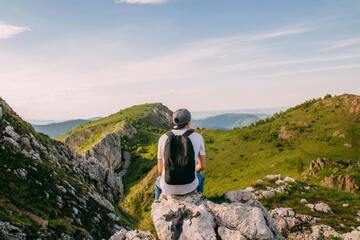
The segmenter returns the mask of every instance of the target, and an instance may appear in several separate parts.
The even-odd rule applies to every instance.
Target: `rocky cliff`
[[[104,118],[93,121],[71,131],[63,136],[61,140],[68,146],[85,156],[84,160],[78,162],[78,167],[87,172],[91,179],[95,181],[97,186],[107,197],[115,202],[121,198],[124,192],[122,178],[126,173],[131,161],[131,149],[139,143],[147,140],[147,137],[155,132],[162,132],[170,126],[172,113],[168,108],[161,104],[145,104],[122,110],[117,113]],[[149,133],[144,134],[148,129]]]
[[[108,165],[104,164],[103,160],[95,155],[86,157],[76,153],[63,144],[36,132],[30,125],[25,122],[8,106],[4,100],[0,99],[0,239],[99,239],[109,236],[126,221],[117,215],[118,210],[112,196],[115,189],[122,190],[121,179],[113,174]]]

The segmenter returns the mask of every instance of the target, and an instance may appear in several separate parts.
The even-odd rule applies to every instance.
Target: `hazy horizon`
[[[235,109],[279,108],[298,104],[312,98],[322,97],[327,94],[338,95],[345,93],[360,95],[360,2],[355,0],[284,1],[274,0],[267,1],[169,0],[112,0],[90,1],[82,0],[12,1],[0,0],[0,95],[25,119],[47,120],[52,119],[59,121],[108,115],[130,106],[150,102],[160,102],[172,109],[185,107],[193,111],[218,111]]]

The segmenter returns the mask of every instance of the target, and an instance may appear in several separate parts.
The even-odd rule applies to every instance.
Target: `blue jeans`
[[[198,192],[203,193],[204,191],[204,178],[205,178],[203,173],[201,172],[197,172],[197,177],[199,181],[199,186],[198,184],[197,190]],[[155,200],[159,200],[160,196],[162,192],[160,185],[161,176],[158,176],[155,183]]]

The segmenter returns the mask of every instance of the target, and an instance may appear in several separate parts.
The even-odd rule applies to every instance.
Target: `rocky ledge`
[[[252,198],[241,201],[241,199],[228,203],[217,204],[208,200],[202,198],[200,194],[195,193],[185,196],[163,196],[161,200],[154,203],[152,207],[152,216],[158,236],[160,240],[177,239],[189,239],[196,240],[211,239],[215,240],[222,239],[226,240],[253,239],[275,239],[281,235],[276,228],[276,223],[261,203]]]
[[[154,202],[151,213],[159,240],[165,240],[189,239],[194,240],[218,240],[265,239],[278,239],[281,235],[277,229],[276,223],[260,202],[255,199],[251,198],[251,193],[247,192],[250,198],[229,198],[227,203],[218,204],[203,198],[200,193],[195,193],[183,196],[167,196],[163,195],[160,200]],[[155,239],[149,233],[138,231],[120,231],[111,238],[112,240],[129,239]]]

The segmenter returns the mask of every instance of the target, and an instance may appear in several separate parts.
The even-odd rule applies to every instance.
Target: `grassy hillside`
[[[147,104],[137,105],[120,111],[107,117],[92,121],[68,132],[58,138],[79,153],[84,153],[97,143],[104,137],[110,133],[123,131],[126,124],[129,124],[137,129],[137,143],[146,144],[152,142],[156,142],[158,136],[164,129],[168,128],[169,122],[165,119],[161,118],[157,111],[162,111],[166,112],[169,111],[166,107],[159,103],[155,103],[151,104]]]
[[[340,161],[344,161],[356,165],[360,158],[360,113],[351,113],[352,102],[359,102],[360,97],[345,95],[337,97],[312,100],[276,115],[269,119],[258,123],[249,127],[228,132],[218,131],[206,131],[202,132],[206,141],[208,153],[208,160],[206,194],[210,196],[217,196],[227,191],[245,187],[267,174],[278,173],[300,178],[305,169],[309,166],[310,161],[319,158],[328,158]]]
[[[256,180],[262,178],[268,174],[279,174],[291,176],[302,182],[306,182],[314,186],[313,190],[304,196],[316,200],[329,200],[339,217],[335,218],[331,215],[324,216],[324,222],[331,222],[333,226],[340,224],[343,218],[346,223],[355,223],[356,211],[360,209],[360,200],[359,193],[345,193],[332,188],[320,187],[321,177],[307,177],[306,173],[311,161],[318,158],[329,158],[336,162],[341,162],[350,167],[334,172],[331,166],[325,166],[322,172],[322,176],[333,174],[349,174],[355,177],[359,185],[360,181],[360,174],[358,162],[360,158],[360,97],[352,95],[343,95],[335,97],[327,96],[322,99],[314,99],[278,114],[269,119],[260,121],[248,127],[229,131],[204,130],[200,131],[206,141],[207,155],[207,161],[205,195],[213,199],[221,200],[221,196],[224,192],[244,188],[254,184]],[[147,229],[152,229],[149,217],[149,211],[153,197],[153,183],[156,176],[154,169],[149,172],[147,176],[138,181],[132,181],[129,190],[121,203],[130,213],[138,218],[138,226]],[[302,194],[300,190],[295,190],[287,196],[279,196],[265,203],[268,207],[283,206],[293,207],[300,212],[309,213],[309,211],[299,204],[299,194]],[[151,161],[154,148],[144,148],[141,158]],[[351,211],[341,207],[347,198],[352,207]]]

